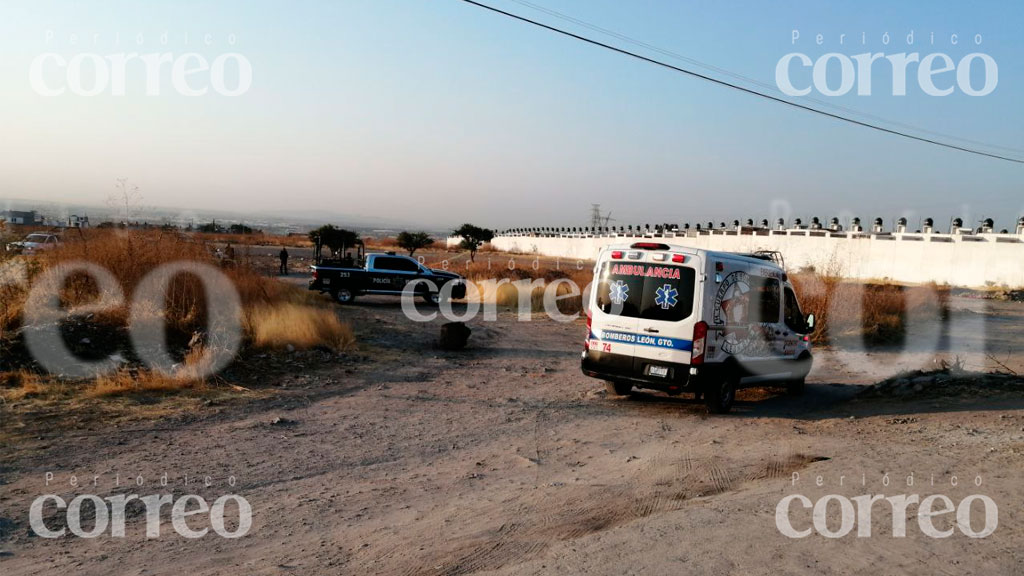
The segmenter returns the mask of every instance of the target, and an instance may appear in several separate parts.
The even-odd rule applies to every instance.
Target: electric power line
[[[778,95],[784,95],[774,85],[697,60],[609,29],[598,26],[583,20],[526,0],[509,0],[516,3],[588,29],[661,54],[756,86]],[[1024,149],[988,143],[931,130],[910,124],[892,120],[869,113],[812,97],[804,96],[804,100],[825,107],[922,133],[972,144],[992,149],[997,149],[1018,154],[1024,154]]]
[[[954,150],[1020,164],[1024,164],[1024,160],[1000,155],[919,136],[862,121],[794,102],[775,96],[680,67],[583,36],[472,0],[461,0],[468,4],[566,36],[593,45],[694,77],[799,109],[874,130]]]

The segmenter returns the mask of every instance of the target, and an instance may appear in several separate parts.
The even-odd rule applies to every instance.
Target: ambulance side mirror
[[[815,316],[813,313],[807,315],[805,322],[808,332],[812,331],[815,326]]]

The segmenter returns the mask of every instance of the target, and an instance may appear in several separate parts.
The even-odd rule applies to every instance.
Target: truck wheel
[[[332,293],[333,298],[339,303],[343,304],[347,304],[353,302],[355,298],[354,293],[350,290],[346,288],[340,288]]]
[[[735,395],[739,378],[733,373],[727,373],[719,382],[713,381],[708,383],[704,391],[704,399],[709,413],[716,414],[723,414],[728,413],[731,409],[735,399]]]
[[[443,300],[442,296],[441,296],[440,292],[432,292],[424,295],[424,300],[430,304],[435,305],[439,305]]]
[[[607,381],[605,382],[606,390],[608,395],[625,396],[630,395],[633,387],[631,384],[618,382]]]

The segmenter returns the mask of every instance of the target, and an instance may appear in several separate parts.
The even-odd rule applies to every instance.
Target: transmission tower
[[[591,223],[590,225],[592,230],[596,230],[601,227],[603,221],[600,208],[600,204],[592,204],[591,217]]]

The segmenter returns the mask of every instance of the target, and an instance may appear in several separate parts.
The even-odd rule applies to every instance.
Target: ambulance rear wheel
[[[622,383],[609,381],[605,381],[606,390],[609,395],[624,396],[630,395],[632,391],[632,385],[628,383]]]
[[[734,374],[727,374],[719,381],[708,382],[704,390],[704,399],[709,413],[716,414],[724,414],[730,411],[734,402],[738,382],[739,378]]]
[[[797,378],[786,381],[786,390],[789,395],[799,395],[803,393],[805,388],[805,379],[811,367],[811,358],[809,354],[805,352],[795,363],[794,374],[801,375]]]

